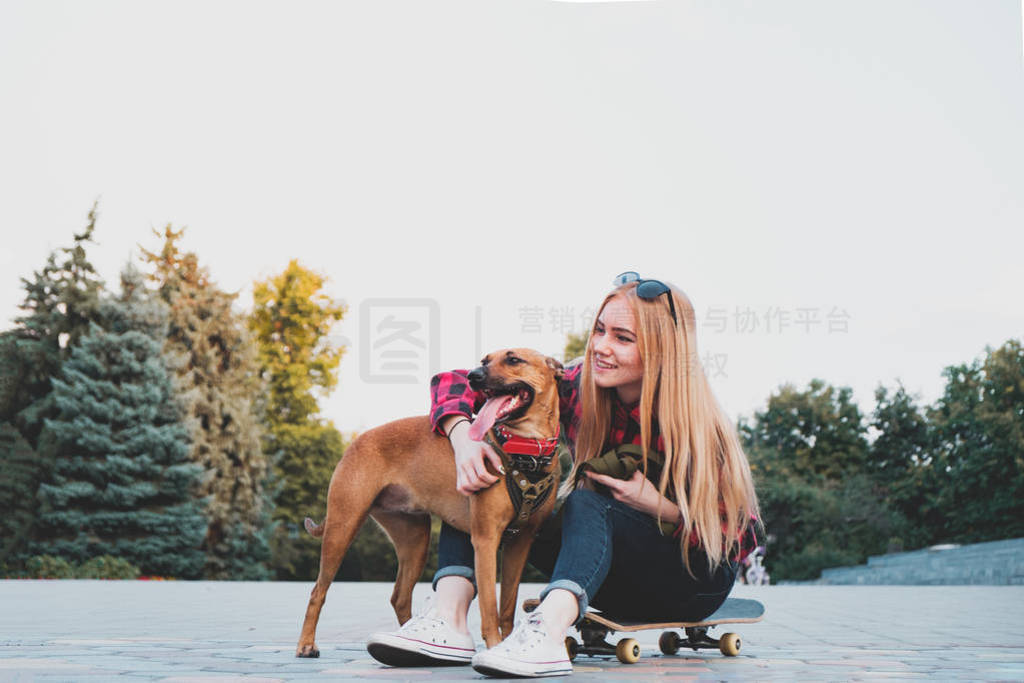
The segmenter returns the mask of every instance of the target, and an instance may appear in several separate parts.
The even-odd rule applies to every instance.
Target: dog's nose
[[[479,389],[481,384],[486,380],[486,370],[482,367],[478,367],[469,373],[468,376],[471,388],[475,390]]]

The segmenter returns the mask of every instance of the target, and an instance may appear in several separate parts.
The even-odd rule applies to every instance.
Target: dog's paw
[[[308,645],[299,648],[296,653],[296,658],[319,658],[320,654],[319,650],[313,645]]]

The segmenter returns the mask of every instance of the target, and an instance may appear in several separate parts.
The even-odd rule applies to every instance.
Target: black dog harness
[[[505,481],[515,514],[505,533],[516,534],[529,518],[547,499],[556,487],[558,479],[557,470],[548,471],[557,450],[558,435],[548,439],[534,439],[514,435],[499,424],[486,434],[485,439],[500,457],[506,472]]]

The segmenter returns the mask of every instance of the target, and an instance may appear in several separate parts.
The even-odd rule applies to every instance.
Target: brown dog
[[[471,534],[475,555],[475,573],[478,586],[483,636],[489,648],[511,633],[519,581],[535,531],[550,514],[556,501],[552,485],[538,499],[526,478],[505,462],[506,477],[513,476],[514,481],[501,482],[466,497],[457,492],[453,450],[447,438],[433,433],[428,416],[400,419],[367,431],[354,440],[335,469],[329,487],[326,519],[321,526],[306,519],[306,529],[323,539],[319,574],[311,595],[296,652],[297,657],[318,657],[314,634],[327,591],[350,544],[368,513],[385,529],[397,552],[398,572],[390,602],[401,625],[410,619],[413,587],[423,570],[428,552],[431,513],[456,528]],[[474,439],[486,434],[494,446],[492,424],[503,433],[548,443],[559,434],[558,380],[562,377],[562,364],[531,349],[516,348],[490,353],[469,376],[471,387],[488,397],[470,430]],[[496,554],[504,531],[515,521],[519,531],[506,537],[502,558],[500,618],[495,594]],[[522,499],[535,496],[536,508],[516,511],[512,498]],[[543,469],[558,478],[557,453]]]

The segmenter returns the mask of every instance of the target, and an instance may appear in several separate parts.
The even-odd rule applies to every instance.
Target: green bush
[[[48,555],[32,556],[26,563],[26,570],[25,574],[26,578],[43,579],[66,579],[75,578],[75,573],[73,565],[61,558]]]
[[[103,555],[91,559],[79,566],[76,572],[76,577],[82,579],[126,579],[130,580],[138,578],[141,572],[138,568],[125,559],[107,555]]]

